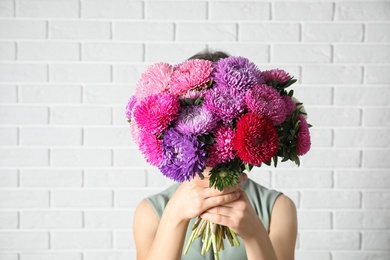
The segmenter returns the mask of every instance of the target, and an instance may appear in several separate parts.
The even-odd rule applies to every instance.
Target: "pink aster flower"
[[[283,95],[282,98],[283,102],[284,100],[285,108],[285,112],[286,118],[290,118],[292,114],[292,113],[296,108],[296,104],[291,97],[287,95]]]
[[[205,94],[205,91],[207,90],[190,90],[188,91],[179,97],[182,99],[190,99],[195,100],[199,98],[203,98]]]
[[[167,63],[161,62],[152,65],[148,67],[146,71],[142,74],[136,86],[136,92],[135,94],[139,103],[141,101],[147,96],[159,93],[168,91],[168,85],[170,77],[173,71],[173,67]]]
[[[181,109],[181,112],[178,118],[173,125],[176,130],[180,133],[184,135],[200,135],[210,131],[217,125],[215,121],[212,113],[203,106],[188,106]]]
[[[208,157],[207,166],[214,167],[221,163],[225,163],[234,159],[235,157],[233,150],[233,142],[234,132],[232,128],[228,126],[220,126],[216,131],[214,137],[214,143],[210,147],[208,151]]]
[[[134,112],[134,116],[136,121],[138,125],[144,129],[144,130],[153,134],[160,134],[167,129],[168,125],[177,117],[180,107],[179,101],[177,97],[171,94],[167,93],[161,93],[153,95],[147,97],[135,108]]]
[[[126,118],[129,120],[131,120],[134,106],[135,106],[136,102],[136,98],[133,94],[129,100],[127,105],[126,106]]]
[[[302,155],[306,154],[310,149],[311,145],[311,141],[308,124],[307,123],[304,117],[300,114],[299,113],[298,118],[300,122],[299,125],[299,129],[297,135],[298,144],[297,145],[297,155],[301,156]]]
[[[140,132],[139,141],[140,139],[139,147],[141,151],[144,155],[147,162],[154,166],[158,166],[162,158],[162,148],[161,150],[162,141],[156,137],[157,136],[146,131],[142,131]]]
[[[255,85],[252,89],[247,91],[246,96],[246,103],[248,107],[249,111],[257,114],[266,116],[271,120],[274,125],[278,125],[282,123],[286,118],[285,104],[280,95],[276,90],[269,86],[265,84]]]
[[[273,69],[271,70],[263,71],[262,74],[265,80],[265,82],[274,81],[272,80],[278,81],[282,84],[286,82],[291,79],[291,77],[286,71],[279,69]]]
[[[188,60],[176,66],[171,76],[170,83],[169,81],[170,87],[170,91],[174,94],[179,94],[177,95],[183,94],[187,91],[196,87],[204,85],[208,81],[210,80],[210,75],[213,70],[212,65],[214,64],[210,61],[206,60],[193,59],[195,60]]]

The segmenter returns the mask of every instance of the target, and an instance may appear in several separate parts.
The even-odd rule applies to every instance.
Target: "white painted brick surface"
[[[148,164],[131,139],[125,116],[125,107],[139,77],[149,64],[160,61],[178,63],[206,48],[246,57],[255,62],[261,70],[276,68],[285,69],[298,80],[293,91],[309,112],[309,121],[313,126],[311,132],[312,150],[302,158],[300,168],[291,163],[285,163],[278,168],[268,167],[253,170],[248,176],[264,186],[279,190],[291,198],[298,208],[299,232],[295,259],[304,260],[390,260],[390,179],[389,140],[390,118],[390,2],[384,1],[358,0],[312,1],[162,0],[157,1],[147,0],[68,0],[0,0],[0,260],[109,260],[136,259],[132,226],[135,207],[144,198],[175,183]]]

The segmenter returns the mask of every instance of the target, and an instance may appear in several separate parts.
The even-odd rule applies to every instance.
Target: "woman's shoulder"
[[[160,219],[162,215],[166,205],[180,185],[180,183],[176,183],[162,191],[150,196],[145,199],[151,205],[159,219]]]

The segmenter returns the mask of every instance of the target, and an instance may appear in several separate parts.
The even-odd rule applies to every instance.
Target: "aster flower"
[[[188,106],[181,109],[181,112],[178,117],[173,126],[179,133],[186,135],[201,135],[212,130],[216,125],[214,118],[212,113],[203,106]]]
[[[126,106],[126,118],[129,120],[131,120],[134,106],[135,106],[136,102],[136,98],[133,94],[129,100]]]
[[[140,144],[139,142],[139,147],[141,151],[144,155],[147,162],[154,166],[158,166],[162,158],[162,152],[161,148],[162,142],[157,136],[146,131],[140,131],[139,136]]]
[[[134,117],[131,119],[130,130],[130,131],[132,138],[137,145],[139,145],[140,141],[140,132],[141,130],[137,123],[135,122]]]
[[[147,97],[135,108],[134,115],[136,121],[138,125],[144,129],[144,130],[153,134],[160,134],[167,129],[168,125],[176,118],[179,112],[180,106],[179,101],[177,97],[171,94],[167,93],[158,93],[160,94],[151,95]]]
[[[283,101],[285,105],[285,112],[286,118],[290,118],[292,114],[293,111],[297,108],[296,105],[296,104],[291,97],[287,95],[283,95],[282,98]]]
[[[263,71],[262,74],[264,78],[265,82],[269,83],[267,82],[277,81],[281,84],[282,84],[288,81],[292,78],[286,71],[279,69],[273,69],[271,70]]]
[[[242,112],[246,109],[245,97],[245,93],[235,88],[229,88],[222,86],[215,86],[211,89],[207,90],[205,97],[204,106],[215,115],[216,119],[221,120],[225,123],[229,123],[234,118],[238,118]]]
[[[215,80],[219,85],[224,86],[228,88],[235,88],[241,91],[245,91],[255,84],[260,84],[264,83],[261,71],[257,68],[255,64],[251,62],[247,59],[243,57],[236,57],[232,56],[224,59],[221,59],[215,63],[215,70],[212,75],[213,80]]]
[[[297,155],[301,156],[302,155],[306,154],[310,149],[311,145],[311,141],[308,124],[303,116],[304,115],[299,114],[298,116],[299,122],[299,129],[297,135],[297,141],[298,141],[296,149],[297,149]]]
[[[162,159],[158,167],[163,174],[169,178],[179,182],[192,179],[193,177],[202,173],[205,167],[205,163],[207,160],[207,155],[204,144],[199,142],[195,136],[182,135],[172,128],[165,132],[162,147],[163,154]]]
[[[171,92],[178,95],[183,94],[187,91],[196,87],[204,85],[208,81],[210,80],[210,75],[213,69],[212,66],[213,63],[211,61],[194,59],[195,60],[188,60],[180,64],[175,67],[170,79],[169,83]]]
[[[195,101],[195,100],[199,99],[203,99],[206,92],[206,90],[202,90],[204,89],[200,90],[190,90],[185,93],[179,97],[181,98],[179,99],[191,99]]]
[[[276,130],[271,121],[264,116],[249,112],[249,113],[243,115],[237,122],[237,127],[235,135],[233,139],[233,146],[241,160],[245,163],[258,166],[262,163],[270,161],[272,157],[276,154],[278,146],[278,135]]]
[[[148,67],[146,71],[142,74],[139,80],[136,85],[136,92],[135,94],[137,98],[138,102],[143,100],[146,97],[155,94],[168,91],[168,85],[171,75],[173,71],[173,67],[167,63],[161,62],[152,65]]]
[[[209,148],[208,153],[208,157],[207,166],[214,167],[221,163],[225,163],[234,159],[235,157],[233,150],[233,142],[234,132],[232,128],[228,126],[221,126],[215,131],[214,138],[214,142]]]

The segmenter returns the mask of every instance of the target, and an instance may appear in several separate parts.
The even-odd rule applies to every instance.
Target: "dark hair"
[[[189,58],[189,60],[195,59],[199,59],[208,60],[214,62],[218,61],[220,59],[226,58],[230,56],[230,55],[226,53],[221,51],[217,51],[213,52],[213,51],[206,50],[196,54]]]

